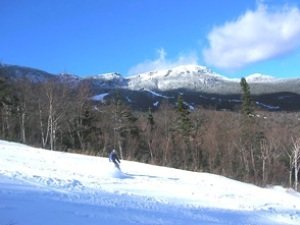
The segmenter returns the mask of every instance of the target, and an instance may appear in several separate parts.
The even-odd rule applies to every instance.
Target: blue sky
[[[245,0],[241,1],[231,0],[57,0],[1,0],[0,15],[0,62],[37,68],[53,73],[67,72],[82,76],[110,72],[119,72],[125,76],[157,69],[167,68],[183,64],[197,64],[207,66],[216,72],[229,77],[240,77],[257,72],[280,77],[300,77],[300,0]]]

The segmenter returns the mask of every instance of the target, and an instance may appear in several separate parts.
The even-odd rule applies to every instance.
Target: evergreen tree
[[[3,106],[11,103],[11,98],[12,96],[11,97],[11,93],[12,95],[10,86],[7,82],[6,79],[0,76],[0,107],[4,107]]]
[[[182,95],[179,95],[177,101],[177,110],[179,114],[177,121],[177,129],[179,132],[183,137],[189,137],[192,129],[192,123],[189,117],[190,112],[189,111],[183,101]]]
[[[245,78],[241,78],[240,84],[242,91],[242,108],[241,110],[244,115],[248,115],[248,116],[253,114],[253,110],[252,106],[251,95],[250,88]]]
[[[184,103],[183,99],[181,95],[179,95],[177,101],[177,111],[178,115],[177,120],[175,124],[175,132],[179,138],[180,139],[174,139],[174,142],[176,142],[178,147],[178,153],[176,153],[176,156],[174,162],[174,166],[181,168],[179,167],[186,169],[189,165],[192,159],[191,148],[191,138],[192,126],[192,122],[189,116],[190,113],[187,107]]]
[[[260,160],[258,156],[261,151],[260,146],[261,148],[261,143],[265,138],[263,131],[260,128],[259,124],[254,115],[254,111],[252,103],[251,96],[250,88],[245,78],[242,78],[240,83],[242,91],[242,106],[241,110],[242,114],[241,121],[241,147],[242,151],[241,152],[243,160],[244,172],[243,176],[247,179],[257,183],[260,174],[259,169]]]
[[[137,128],[135,121],[136,123],[137,119],[128,108],[123,105],[122,101],[118,92],[117,92],[114,99],[114,108],[113,117],[114,127],[114,131],[117,137],[117,140],[120,153],[120,158],[123,159],[124,157],[124,151],[123,147],[125,143],[127,135],[136,136],[138,136],[138,126]]]
[[[17,115],[18,99],[16,95],[15,94],[16,91],[12,84],[11,84],[5,76],[5,71],[4,73],[1,69],[0,72],[0,124],[1,130],[0,137],[12,140],[17,140],[17,138],[18,134],[16,133],[18,121],[17,120]]]
[[[152,112],[150,106],[148,110],[147,123],[149,127],[150,125],[150,130],[152,131],[154,127],[155,124]]]
[[[147,117],[147,121],[146,136],[146,140],[148,147],[150,155],[151,161],[154,162],[154,157],[153,150],[152,146],[154,129],[155,123],[153,115],[150,107],[149,106]]]

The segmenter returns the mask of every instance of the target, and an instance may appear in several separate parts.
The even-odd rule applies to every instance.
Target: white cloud
[[[285,6],[280,9],[271,9],[259,1],[257,9],[254,11],[248,11],[235,21],[225,23],[223,26],[215,27],[208,35],[209,47],[203,50],[204,59],[206,63],[224,69],[237,69],[252,63],[272,58],[292,51],[300,46],[300,12],[299,8]]]
[[[166,58],[167,54],[165,50],[162,48],[157,50],[158,56],[156,59],[151,60],[147,60],[143,62],[136,65],[129,69],[128,74],[131,75],[157,70],[166,69],[172,68],[180,65],[193,64],[197,64],[197,59],[198,61],[196,54],[192,53],[179,55],[176,59],[172,60]]]

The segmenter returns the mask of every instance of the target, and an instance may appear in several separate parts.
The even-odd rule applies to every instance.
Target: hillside
[[[179,94],[183,95],[186,102],[189,106],[194,107],[199,106],[221,110],[233,110],[240,106],[240,99],[241,89],[239,83],[240,79],[228,78],[214,72],[205,66],[193,65],[184,65],[169,69],[149,72],[126,77],[118,73],[108,73],[81,77],[70,74],[63,74],[55,75],[36,69],[18,66],[6,65],[0,65],[0,76],[15,80],[27,78],[35,82],[51,79],[59,79],[64,82],[70,84],[75,88],[81,84],[89,84],[92,95],[92,99],[98,99],[93,96],[106,95],[101,101],[112,99],[115,95],[115,91],[119,90],[123,98],[124,102],[136,109],[147,110],[149,107],[158,108],[164,100],[174,104]],[[257,73],[246,76],[248,82],[250,87],[253,100],[256,106],[260,109],[271,111],[300,111],[300,79],[277,79],[271,76]]]
[[[121,163],[122,173],[115,169],[109,163],[107,158],[94,157],[43,150],[7,141],[0,141],[0,224],[49,225],[116,224],[128,225],[133,224],[184,224],[229,225],[240,224],[263,225],[287,225],[300,224],[300,195],[292,191],[279,186],[263,188],[229,179],[224,177],[206,173],[196,173],[127,161]]]

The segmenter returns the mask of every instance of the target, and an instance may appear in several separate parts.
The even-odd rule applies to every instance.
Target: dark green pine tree
[[[177,129],[182,136],[186,138],[187,137],[189,137],[192,129],[192,123],[189,117],[190,112],[189,111],[183,100],[182,95],[179,95],[177,101],[177,110],[179,114],[177,121]]]
[[[154,118],[150,107],[149,106],[147,117],[147,121],[146,138],[149,150],[151,161],[154,162],[154,156],[152,144],[153,140],[153,136],[155,124]]]
[[[189,116],[190,113],[186,104],[185,104],[181,95],[179,95],[177,101],[177,110],[178,116],[177,118],[175,132],[178,134],[179,140],[176,140],[176,141],[180,147],[178,148],[179,152],[175,154],[179,157],[175,157],[175,162],[174,160],[175,166],[177,166],[183,168],[187,168],[189,164],[190,164],[192,160],[191,147],[192,126],[192,122]]]
[[[242,106],[241,110],[243,114],[248,116],[253,114],[253,110],[251,96],[250,88],[245,78],[241,78],[240,84],[242,93]]]
[[[11,87],[10,87],[5,79],[6,78],[0,77],[0,107],[4,106],[2,105],[7,105],[11,103],[11,99],[12,95],[11,91]]]
[[[139,134],[139,130],[136,124],[137,119],[130,110],[130,109],[123,104],[119,93],[118,91],[115,95],[114,102],[113,123],[114,121],[114,131],[117,136],[117,141],[119,149],[121,159],[125,158],[124,157],[124,151],[123,147],[129,134],[131,137],[140,135]]]
[[[16,140],[17,136],[16,130],[17,124],[17,117],[18,119],[17,110],[19,105],[19,101],[16,95],[16,91],[12,84],[9,83],[7,78],[5,76],[5,71],[4,71],[0,69],[0,121],[0,125],[2,128],[0,132],[0,137],[2,138]],[[7,119],[2,119],[5,117]]]
[[[150,128],[151,132],[153,129],[155,124],[154,119],[151,108],[149,107],[148,111],[147,120],[147,124]]]
[[[241,147],[245,150],[242,153],[242,157],[244,160],[243,170],[240,170],[241,174],[244,178],[253,180],[256,183],[259,179],[259,169],[258,171],[259,166],[260,158],[259,159],[261,142],[265,139],[263,131],[259,129],[259,124],[254,115],[254,109],[251,98],[250,88],[245,78],[242,78],[240,83],[242,91],[242,106],[241,110],[242,114],[241,121],[241,131],[240,135]]]

